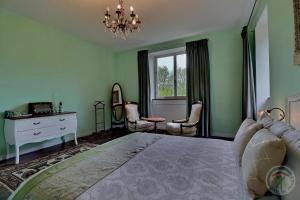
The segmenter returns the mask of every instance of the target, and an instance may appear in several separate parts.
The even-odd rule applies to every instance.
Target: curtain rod
[[[248,27],[250,23],[252,17],[257,3],[257,0],[255,0],[255,2],[252,9],[250,17],[248,21],[247,26]]]

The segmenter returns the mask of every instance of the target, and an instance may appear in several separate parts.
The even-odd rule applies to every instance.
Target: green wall
[[[228,136],[234,136],[241,122],[242,92],[242,49],[241,28],[235,28],[224,31],[200,35],[160,44],[148,46],[140,49],[147,49],[151,51],[156,51],[168,49],[185,46],[185,42],[208,38],[209,42],[210,65],[211,71],[211,101],[212,123],[212,130],[215,135]],[[117,79],[122,85],[126,99],[137,101],[138,99],[138,83],[137,60],[137,52],[139,49],[117,53],[116,58]]]
[[[271,93],[272,106],[280,107],[285,109],[286,97],[294,95],[300,93],[300,66],[293,63],[294,47],[295,42],[294,39],[294,21],[293,0],[260,0],[257,6],[253,17],[251,21],[250,31],[254,29],[258,19],[264,8],[266,5],[268,8],[269,21],[270,63]]]
[[[65,111],[78,111],[78,126],[79,136],[90,133],[94,130],[94,125],[93,104],[95,100],[100,99],[105,100],[109,109],[110,90],[115,79],[114,64],[114,53],[110,50],[86,42],[56,30],[50,27],[33,21],[4,10],[0,10],[0,115],[0,156],[5,154],[5,141],[3,131],[3,111],[10,110],[26,111],[25,104],[29,102],[48,101],[63,102]],[[109,114],[105,122],[109,123]]]

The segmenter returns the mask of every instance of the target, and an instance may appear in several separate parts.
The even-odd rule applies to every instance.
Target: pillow
[[[281,121],[274,120],[272,124],[268,129],[275,135],[276,135],[276,136],[281,138],[284,134],[290,131],[294,131],[295,129],[293,127],[286,123]]]
[[[238,164],[241,165],[241,160],[246,146],[255,133],[259,130],[262,129],[262,125],[255,122],[254,120],[250,119],[245,119],[241,126],[240,127],[234,139],[233,146],[233,150]]]
[[[257,197],[263,196],[267,191],[266,181],[265,181],[268,171],[274,167],[282,164],[286,153],[286,147],[284,141],[274,135],[267,129],[262,129],[255,134],[248,144],[245,150],[244,154],[242,158],[242,170],[243,178],[246,183],[248,190],[252,193]]]
[[[297,188],[300,188],[300,161],[299,163],[300,157],[300,131],[289,131],[289,133],[283,135],[282,139],[284,140],[287,148],[287,151],[284,165],[288,167],[292,170],[295,175],[295,185],[293,189],[287,194],[282,197],[282,200],[286,200],[299,199],[300,194],[300,190]]]
[[[285,132],[284,133],[282,137],[282,138],[285,142],[286,144],[290,144],[300,149],[300,132],[299,130],[291,129]]]
[[[272,126],[274,119],[273,119],[268,115],[270,114],[265,113],[262,115],[263,116],[259,118],[258,123],[263,124],[264,129],[265,128],[270,128],[268,127]]]

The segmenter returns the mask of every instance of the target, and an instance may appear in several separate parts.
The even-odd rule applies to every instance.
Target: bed
[[[174,200],[191,199],[204,199],[208,200],[223,199],[239,200],[250,198],[241,183],[239,169],[236,164],[231,149],[232,142],[214,139],[189,138],[173,136],[160,135],[145,133],[134,133],[99,146],[91,150],[75,156],[44,171],[38,174],[23,184],[11,197],[11,199],[93,199],[110,200],[114,199],[131,200],[154,199],[170,199]]]
[[[232,146],[234,142],[216,139],[192,138],[144,133],[134,133],[96,147],[88,151],[78,154],[35,175],[24,183],[11,195],[10,199],[65,199],[92,200],[96,199],[107,200],[149,200],[224,200],[244,200],[253,199],[246,189],[241,173],[241,169],[236,162]],[[288,124],[274,120],[270,129],[283,131],[281,137],[286,144],[287,152],[283,165],[287,166],[295,172],[296,182],[295,188],[289,194],[282,197],[283,200],[294,200],[299,199],[300,194],[298,189],[300,184],[300,131],[295,129]],[[297,128],[300,122],[297,110],[300,110],[300,94],[287,100],[288,121]],[[261,200],[281,199],[275,196],[267,195]]]

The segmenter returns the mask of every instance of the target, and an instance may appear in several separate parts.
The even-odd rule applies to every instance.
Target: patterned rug
[[[88,143],[84,143],[76,146],[72,146],[58,152],[34,160],[23,164],[0,167],[0,200],[8,198],[12,192],[16,190],[20,184],[29,178],[33,175],[43,170],[48,168],[57,163],[64,161],[64,160],[73,156],[77,154],[91,149],[97,146],[97,144]]]

